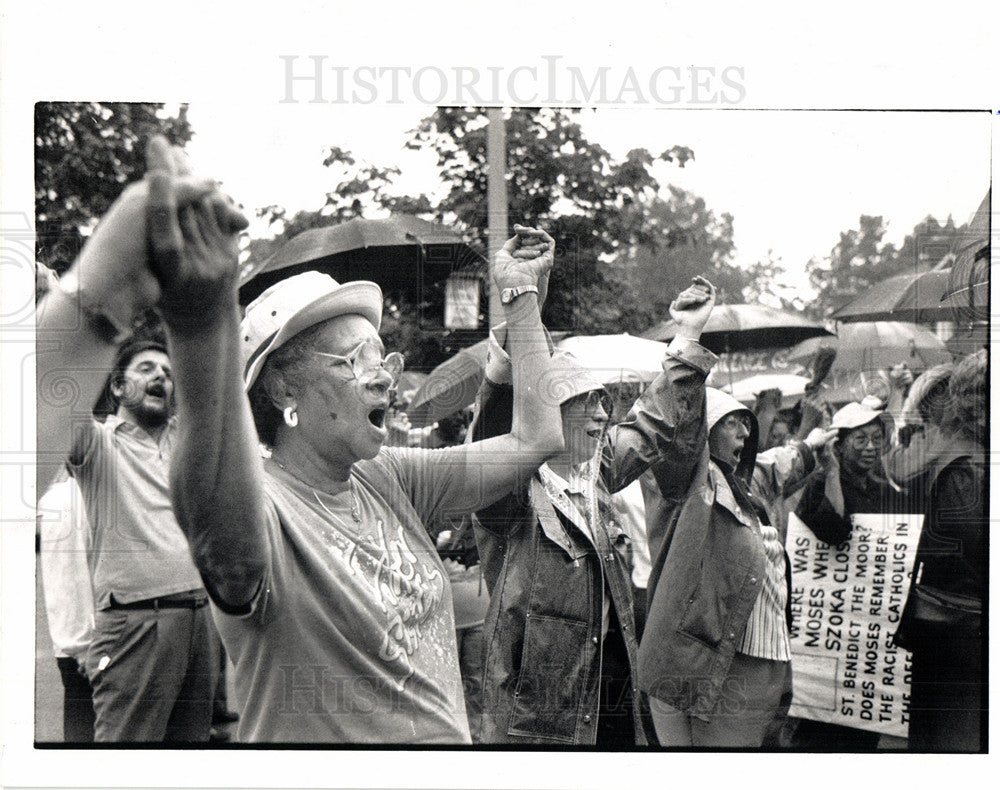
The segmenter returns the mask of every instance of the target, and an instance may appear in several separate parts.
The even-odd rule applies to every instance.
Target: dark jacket
[[[850,516],[855,513],[904,513],[912,510],[906,493],[892,487],[888,480],[870,474],[860,477],[851,475],[841,468],[840,481],[844,502],[844,516],[839,515],[825,494],[826,476],[821,473],[814,475],[805,486],[795,513],[820,540],[835,546],[849,539],[853,529]]]
[[[925,514],[913,575],[921,587],[960,599],[964,614],[935,621],[919,617],[917,583],[912,585],[893,641],[912,653],[909,736],[911,748],[935,751],[978,751],[985,748],[984,732],[987,701],[987,630],[984,626],[988,581],[988,466],[983,447],[965,439],[941,437],[929,449],[923,470],[908,481],[918,511]],[[978,616],[969,613],[978,601]]]
[[[756,599],[764,583],[766,556],[758,518],[780,521],[774,525],[784,538],[783,513],[774,500],[765,504],[760,497],[778,498],[782,489],[807,473],[811,454],[799,447],[774,448],[757,461],[757,420],[736,401],[711,390],[705,418],[710,426],[732,411],[741,410],[751,415],[752,428],[736,470],[727,469],[710,459],[706,441],[692,473],[676,478],[660,465],[653,467],[666,504],[673,501],[662,535],[654,542],[650,521],[650,550],[654,560],[648,589],[649,609],[639,655],[639,688],[674,707],[694,715],[707,715],[715,708]]]
[[[914,570],[914,578],[919,577],[922,583],[947,592],[974,597],[985,605],[988,573],[987,560],[988,527],[987,488],[988,473],[986,456],[982,446],[963,438],[941,436],[928,448],[926,465],[906,480],[914,511],[925,514]]]
[[[598,544],[559,510],[540,506],[541,486],[536,473],[527,487],[478,512],[476,530],[483,572],[491,597],[484,630],[486,648],[483,693],[482,742],[535,743],[592,745],[596,738],[602,658],[602,614],[605,587],[611,594],[612,622],[617,621],[629,660],[633,696],[637,687],[635,622],[627,562],[622,557],[628,541],[618,524],[607,492],[622,489],[658,458],[680,475],[692,466],[703,443],[703,382],[716,358],[695,343],[664,359],[664,370],[637,403],[627,421],[611,429],[604,446],[598,492],[598,531]],[[479,414],[472,433],[476,440],[505,432],[510,428],[511,388],[492,384],[487,378],[480,393]],[[637,704],[633,704],[633,723],[637,744],[645,743]]]

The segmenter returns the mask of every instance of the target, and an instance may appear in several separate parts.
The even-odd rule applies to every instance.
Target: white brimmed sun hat
[[[885,430],[891,434],[894,426],[893,418],[886,412],[872,408],[870,403],[860,402],[852,402],[847,404],[835,413],[832,418],[830,428],[840,430],[848,430],[863,426],[876,421],[880,422]]]
[[[341,284],[328,275],[312,270],[288,278],[268,288],[248,306],[240,326],[241,361],[244,373],[245,390],[249,392],[264,366],[269,355],[302,331],[324,321],[341,315],[358,314],[370,321],[378,331],[381,322],[383,299],[380,287],[371,281],[351,281]]]

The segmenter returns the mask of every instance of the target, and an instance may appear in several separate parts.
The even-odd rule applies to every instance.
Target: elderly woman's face
[[[839,443],[842,464],[851,471],[862,472],[867,472],[873,468],[879,458],[886,448],[886,434],[880,421],[876,420],[865,425],[850,429]]]
[[[725,462],[735,467],[739,465],[745,442],[751,434],[751,424],[749,416],[745,413],[737,411],[727,414],[710,429],[708,440],[710,453],[714,458]]]
[[[332,461],[349,464],[376,456],[387,435],[384,420],[390,401],[390,387],[393,383],[393,376],[383,367],[374,367],[363,371],[360,379],[356,373],[362,366],[346,361],[364,344],[374,344],[384,352],[384,348],[375,328],[368,320],[358,315],[346,315],[327,321],[315,337],[303,380],[296,388],[297,411],[299,419],[298,429],[320,455]]]
[[[574,465],[584,463],[594,456],[608,423],[611,400],[602,390],[596,390],[576,397],[562,404],[561,409],[563,435],[570,463]]]

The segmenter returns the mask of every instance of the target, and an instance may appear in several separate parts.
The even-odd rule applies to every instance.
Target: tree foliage
[[[797,291],[786,283],[786,269],[781,262],[782,258],[776,257],[773,250],[769,249],[764,258],[753,263],[746,269],[745,275],[748,281],[743,290],[744,301],[751,303],[758,302],[774,308],[790,311],[804,311],[805,301],[795,292]]]
[[[654,243],[656,230],[643,220],[648,206],[655,200],[660,186],[651,169],[657,160],[673,162],[682,167],[695,156],[691,149],[678,144],[654,156],[644,149],[632,149],[620,162],[598,144],[586,138],[575,111],[518,107],[506,112],[508,214],[511,223],[542,226],[557,240],[557,264],[551,279],[544,319],[551,328],[590,333],[636,331],[649,325],[653,319],[650,303],[634,301],[635,288],[608,263],[637,245]],[[433,210],[439,220],[460,227],[485,245],[487,193],[487,122],[481,108],[440,108],[420,124],[408,145],[413,148],[430,148],[437,154],[437,163],[448,192]]]
[[[720,301],[742,302],[743,293],[750,281],[746,273],[734,266],[733,216],[727,213],[716,216],[701,197],[674,186],[668,186],[666,197],[656,196],[650,201],[630,207],[627,222],[635,228],[636,243],[621,252],[614,262],[615,271],[630,286],[634,303],[643,305],[659,319],[666,318],[671,300],[690,283],[692,276],[701,275],[708,277],[718,288]]]
[[[733,265],[733,216],[715,215],[700,197],[672,186],[666,191],[653,172],[658,161],[683,167],[695,158],[692,149],[676,144],[656,154],[636,148],[619,160],[583,133],[577,111],[540,108],[506,109],[508,215],[510,223],[543,226],[557,241],[557,262],[551,278],[544,317],[548,327],[582,333],[640,332],[667,315],[668,302],[698,274],[710,276],[730,302],[739,300],[755,279]],[[357,161],[351,153],[333,145],[327,150],[324,164],[340,175],[322,207],[287,217],[280,207],[272,206],[260,211],[278,231],[276,238],[252,241],[251,260],[259,262],[269,256],[287,239],[304,230],[389,211],[414,213],[443,223],[462,234],[471,243],[487,248],[487,118],[482,108],[450,107],[439,108],[410,133],[408,148],[433,151],[444,190],[441,197],[395,195],[391,186],[399,171]],[[387,294],[387,304],[399,309],[389,328],[405,341],[408,354],[415,366],[430,367],[454,351],[455,341],[445,332],[429,340],[426,326],[418,332],[407,327],[407,306],[415,305],[416,293]]]
[[[107,210],[126,184],[142,176],[145,170],[145,145],[152,133],[164,134],[171,143],[182,147],[191,139],[192,131],[186,117],[186,108],[182,105],[176,117],[166,113],[161,104],[143,103],[59,102],[38,102],[34,109],[36,257],[59,271],[66,269],[81,246],[85,234]]]

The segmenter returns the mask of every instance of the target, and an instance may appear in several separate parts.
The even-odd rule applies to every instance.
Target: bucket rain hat
[[[341,284],[328,275],[313,270],[290,277],[268,288],[248,306],[240,326],[241,361],[244,373],[245,390],[249,392],[264,366],[268,356],[302,331],[323,321],[343,315],[358,314],[370,321],[378,331],[381,322],[383,299],[380,287],[371,281],[352,281]]]
[[[578,359],[568,352],[557,350],[552,354],[549,366],[540,383],[543,391],[555,397],[560,405],[580,395],[595,391],[604,391],[604,385]]]

